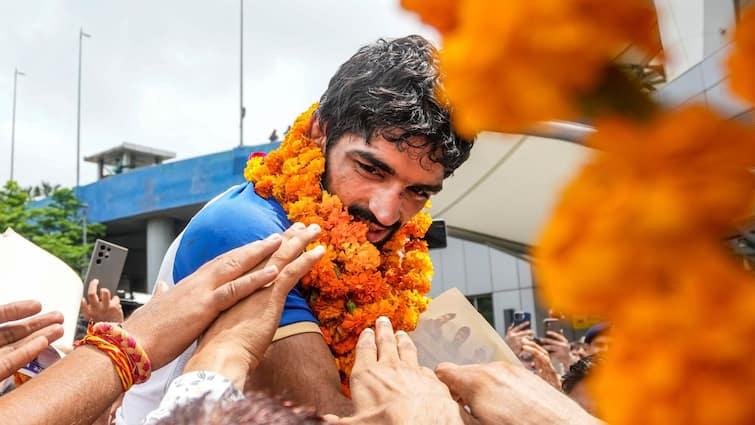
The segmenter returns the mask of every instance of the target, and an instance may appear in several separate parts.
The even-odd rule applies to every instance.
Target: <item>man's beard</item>
[[[386,227],[379,223],[376,217],[366,208],[359,205],[349,205],[347,208],[349,214],[353,216],[355,220],[363,222],[369,225],[371,223],[382,227],[388,230],[388,232],[385,237],[381,240],[373,243],[376,247],[381,248],[387,241],[391,239],[396,232],[401,228],[401,223],[397,220],[393,225]]]
[[[381,224],[371,211],[366,207],[354,204],[347,206],[347,211],[355,220],[363,222],[368,225],[373,224],[388,229],[388,232],[384,238],[377,242],[372,242],[379,250],[387,241],[391,239],[396,232],[400,229],[401,224],[398,220],[393,224],[387,227]],[[330,189],[330,184],[328,172],[328,162],[326,158],[325,169],[321,178],[321,188],[331,193],[333,193]]]

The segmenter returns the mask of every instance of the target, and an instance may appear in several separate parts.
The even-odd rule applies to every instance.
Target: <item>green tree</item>
[[[44,207],[31,208],[29,204],[29,194],[22,189],[14,182],[7,182],[0,194],[0,230],[4,231],[8,227],[12,227],[15,231],[62,260],[75,270],[80,272],[85,269],[88,261],[88,256],[93,246],[92,240],[105,234],[105,225],[87,222],[87,244],[83,243],[83,228],[84,224],[83,209],[83,204],[71,189],[63,188],[57,188],[52,191],[49,201]]]
[[[29,194],[24,190],[14,181],[7,181],[0,191],[0,231],[4,232],[9,227],[21,234],[29,234],[32,230],[32,226],[29,220],[30,215],[27,207],[29,200]]]

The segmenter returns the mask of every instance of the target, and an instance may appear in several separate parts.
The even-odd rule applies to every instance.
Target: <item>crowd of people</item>
[[[89,424],[93,423],[142,424],[298,424],[321,423],[364,424],[505,424],[599,424],[582,382],[596,361],[593,355],[608,345],[606,328],[587,333],[584,343],[571,345],[562,334],[551,332],[539,339],[524,324],[510,327],[506,339],[523,364],[500,362],[464,365],[441,363],[433,371],[419,365],[417,350],[409,335],[382,316],[360,334],[349,382],[350,398],[344,394],[333,356],[297,283],[325,256],[326,247],[314,244],[326,229],[317,224],[290,223],[278,202],[259,196],[251,182],[231,188],[202,209],[167,251],[152,299],[125,319],[118,299],[92,281],[81,311],[91,322],[74,348],[49,368],[0,397],[0,414],[18,424]],[[352,218],[366,225],[368,241],[380,248],[442,188],[443,181],[468,158],[473,142],[457,134],[451,126],[451,112],[443,96],[435,50],[430,43],[416,35],[364,46],[334,74],[309,125],[308,136],[326,156],[320,187],[338,196]],[[0,378],[8,378],[62,336],[62,315],[55,313],[37,314],[42,307],[33,300],[0,305],[0,329]]]

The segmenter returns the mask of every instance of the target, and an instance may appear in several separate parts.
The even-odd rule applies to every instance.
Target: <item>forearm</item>
[[[46,370],[20,387],[0,398],[0,411],[4,417],[13,418],[16,425],[90,424],[122,394],[121,384],[114,367],[108,356],[90,345],[78,348]]]
[[[238,350],[231,347],[226,348],[222,347],[209,346],[205,347],[200,346],[185,366],[183,372],[185,374],[190,372],[209,371],[225,377],[230,380],[239,391],[243,391],[246,379],[250,372],[251,368],[250,359]]]

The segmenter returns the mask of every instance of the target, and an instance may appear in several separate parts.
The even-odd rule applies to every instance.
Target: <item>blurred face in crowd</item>
[[[608,335],[599,335],[591,341],[588,347],[588,354],[591,355],[599,354],[608,351],[612,342],[612,338]]]

